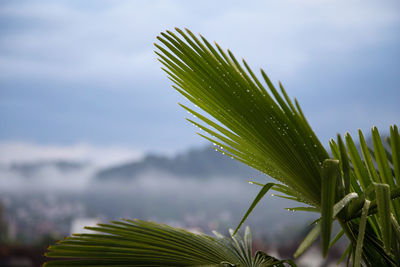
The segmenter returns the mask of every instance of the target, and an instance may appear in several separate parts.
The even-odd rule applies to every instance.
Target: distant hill
[[[40,171],[46,168],[52,168],[56,169],[61,172],[69,172],[78,171],[86,167],[89,164],[85,162],[66,161],[60,160],[55,160],[53,161],[48,161],[28,162],[12,163],[9,167],[10,170],[21,174],[27,177],[34,175]]]
[[[261,175],[258,172],[247,166],[220,153],[215,151],[209,147],[196,149],[191,149],[186,152],[177,155],[173,157],[169,157],[156,155],[150,155],[138,162],[134,162],[120,165],[101,170],[97,173],[95,179],[99,181],[104,181],[112,179],[125,180],[133,179],[139,175],[151,171],[157,171],[180,177],[206,178],[218,176],[222,177],[235,177],[248,178]]]

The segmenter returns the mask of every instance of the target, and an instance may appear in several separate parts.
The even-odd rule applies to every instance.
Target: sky
[[[400,124],[400,1],[323,1],[319,0],[241,1],[102,1],[61,1],[0,1],[0,151],[0,163],[16,158],[68,157],[72,155],[103,160],[129,159],[148,152],[171,153],[207,143],[195,134],[195,128],[184,120],[187,115],[176,103],[185,101],[172,87],[154,53],[154,43],[158,34],[167,29],[188,28],[229,49],[239,58],[244,57],[254,70],[264,69],[275,84],[281,80],[289,95],[298,99],[314,130],[325,144],[338,133],[351,132],[354,136],[358,127],[367,132],[374,124],[384,133],[391,124]]]

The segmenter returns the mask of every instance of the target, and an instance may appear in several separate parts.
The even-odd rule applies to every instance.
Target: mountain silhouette
[[[96,175],[96,181],[117,180],[126,180],[133,179],[143,173],[150,171],[157,171],[180,177],[204,178],[217,177],[250,178],[256,176],[260,176],[259,172],[227,156],[215,151],[209,147],[206,148],[192,149],[172,157],[157,155],[149,155],[138,162],[127,163],[100,170]]]

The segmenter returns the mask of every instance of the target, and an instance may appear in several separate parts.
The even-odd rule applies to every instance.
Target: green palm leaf
[[[45,255],[54,260],[46,262],[45,266],[241,266],[245,267],[258,266],[283,266],[283,262],[260,252],[253,259],[251,244],[251,234],[249,228],[246,228],[245,235],[243,240],[238,236],[227,238],[218,233],[213,237],[201,234],[195,234],[182,229],[175,228],[162,224],[137,220],[127,220],[123,221],[116,221],[109,224],[101,224],[96,227],[85,227],[96,232],[89,234],[77,234],[49,247],[49,252]],[[54,258],[62,258],[55,261]]]
[[[280,83],[280,94],[265,73],[260,71],[269,91],[265,88],[243,60],[243,68],[229,50],[227,54],[217,45],[213,47],[204,37],[201,42],[189,30],[185,33],[177,28],[180,38],[172,32],[162,33],[158,38],[163,46],[157,44],[159,58],[170,78],[175,84],[174,88],[201,109],[216,120],[215,121],[193,109],[183,106],[187,110],[208,126],[197,123],[195,124],[211,136],[203,136],[221,147],[223,152],[256,169],[269,175],[294,189],[292,193],[297,198],[316,207],[320,207],[321,177],[321,163],[329,157],[307,122],[297,102],[293,104]]]

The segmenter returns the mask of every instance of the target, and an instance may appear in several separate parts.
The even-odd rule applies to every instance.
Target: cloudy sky
[[[282,81],[290,96],[298,98],[313,127],[325,143],[337,133],[354,132],[359,128],[367,130],[375,124],[384,132],[392,123],[400,124],[400,1],[300,1],[165,1],[61,1],[0,1],[0,147],[7,149],[9,155],[16,151],[22,155],[25,146],[33,156],[35,150],[48,151],[52,156],[73,151],[98,154],[102,152],[129,157],[141,152],[170,152],[204,144],[203,140],[194,134],[195,129],[183,120],[186,115],[175,103],[184,101],[172,88],[156,59],[153,43],[161,30],[186,27],[233,51],[236,56],[245,58],[254,69],[264,68],[274,82]],[[6,157],[4,150],[0,157]]]

